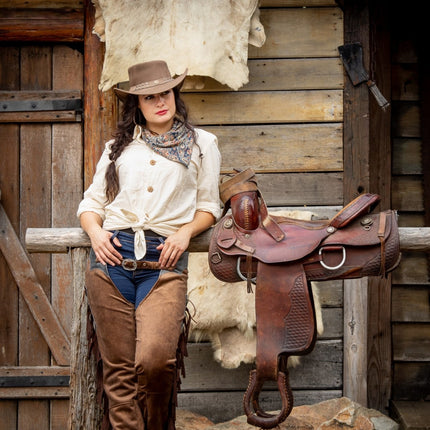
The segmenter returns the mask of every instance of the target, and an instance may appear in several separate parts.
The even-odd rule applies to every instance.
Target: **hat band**
[[[141,83],[130,88],[130,91],[135,91],[146,88],[154,86],[158,84],[163,84],[174,80],[171,78],[167,78],[165,79],[159,79],[142,83]]]

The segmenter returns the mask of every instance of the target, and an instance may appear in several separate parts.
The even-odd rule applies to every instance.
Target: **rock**
[[[277,428],[280,430],[399,430],[399,425],[388,417],[376,410],[365,408],[345,397],[325,401],[312,405],[298,406],[294,407],[292,412],[288,418]],[[195,427],[187,426],[177,426],[178,430],[192,430],[196,429],[215,430],[257,430],[257,428],[247,423],[246,416],[243,415],[227,422],[216,424],[207,424],[208,426]]]
[[[212,427],[215,424],[207,418],[203,416],[199,415],[187,410],[177,409],[176,412],[176,430],[205,430]]]

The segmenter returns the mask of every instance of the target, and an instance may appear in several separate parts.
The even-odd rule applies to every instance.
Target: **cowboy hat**
[[[158,60],[141,63],[132,66],[128,69],[129,81],[129,89],[128,91],[117,88],[113,88],[116,94],[123,102],[128,94],[139,95],[157,94],[181,85],[187,74],[187,68],[183,74],[173,79],[166,63],[166,62]]]

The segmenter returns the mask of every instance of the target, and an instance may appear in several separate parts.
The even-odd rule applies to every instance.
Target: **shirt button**
[[[157,164],[156,163],[156,161],[154,160],[150,160],[150,164],[153,165]]]
[[[147,189],[148,192],[152,193],[153,191],[153,187],[151,186],[150,185]]]

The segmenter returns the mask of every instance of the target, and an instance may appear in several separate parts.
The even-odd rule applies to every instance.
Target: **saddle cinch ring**
[[[342,251],[342,259],[340,263],[338,265],[334,266],[330,266],[326,264],[323,260],[323,252],[325,248],[321,247],[319,250],[319,255],[321,258],[319,262],[325,269],[333,271],[340,269],[344,264],[346,260],[346,250],[344,246],[335,247],[331,246],[329,250],[326,246],[326,250],[336,251],[340,249],[341,247]]]

